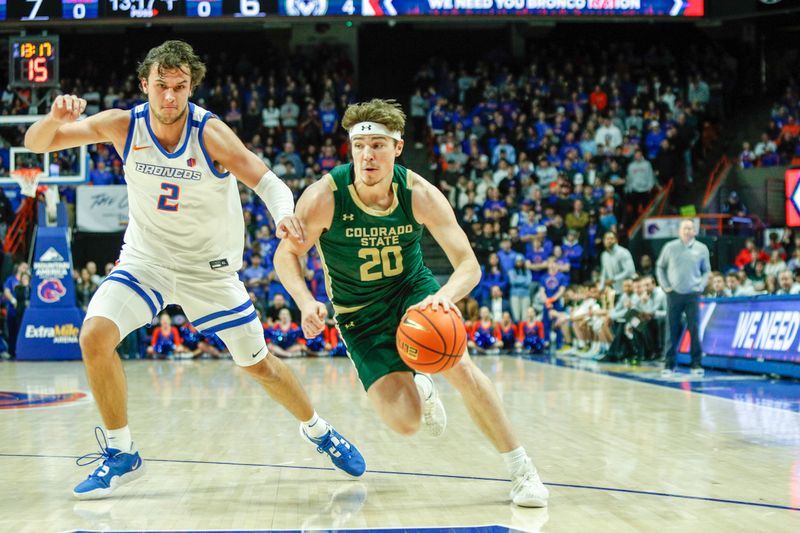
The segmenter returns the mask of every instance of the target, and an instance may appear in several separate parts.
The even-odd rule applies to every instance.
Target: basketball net
[[[40,168],[20,168],[11,171],[11,176],[20,187],[22,195],[35,198],[37,194],[37,188],[40,178],[44,176],[44,174]]]

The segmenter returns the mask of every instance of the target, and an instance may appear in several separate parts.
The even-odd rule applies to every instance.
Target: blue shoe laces
[[[76,461],[77,466],[87,466],[103,459],[103,464],[113,457],[109,452],[108,442],[104,431],[99,426],[95,428],[95,435],[101,451],[90,453],[80,457]],[[97,470],[88,477],[96,477]],[[102,467],[102,463],[101,465],[98,469]]]
[[[333,447],[341,453],[342,457],[350,457],[353,453],[353,449],[352,445],[348,447],[344,443],[346,442],[344,438],[340,436],[338,437],[339,445],[334,445],[332,441],[334,435],[331,427],[317,447],[318,453],[324,453],[328,454],[331,447]]]

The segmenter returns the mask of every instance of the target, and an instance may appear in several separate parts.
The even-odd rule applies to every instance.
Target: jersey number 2
[[[176,185],[168,183],[161,183],[161,189],[166,193],[159,196],[159,198],[157,206],[159,210],[174,212],[178,211],[178,205],[177,201],[180,193],[180,188]]]

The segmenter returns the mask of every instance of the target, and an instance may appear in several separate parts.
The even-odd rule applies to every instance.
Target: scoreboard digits
[[[30,37],[10,37],[9,44],[9,83],[11,87],[57,87],[59,83],[59,38],[55,36],[32,36]]]
[[[22,21],[88,20],[109,18],[114,19],[124,18],[135,19],[170,18],[253,17],[278,16],[278,0],[0,0],[0,21]]]

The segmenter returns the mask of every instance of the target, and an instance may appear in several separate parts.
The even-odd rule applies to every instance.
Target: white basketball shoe
[[[513,503],[518,506],[523,507],[546,507],[549,496],[549,491],[540,479],[539,475],[530,458],[526,458],[526,463],[512,479],[512,487],[510,495]]]
[[[420,373],[414,375],[414,379],[418,384],[418,388],[423,401],[423,410],[422,421],[428,433],[434,437],[440,437],[445,431],[447,421],[446,412],[440,399],[434,382],[430,376]],[[423,392],[424,388],[419,386],[419,380],[424,380],[430,383],[430,393],[426,399]]]

